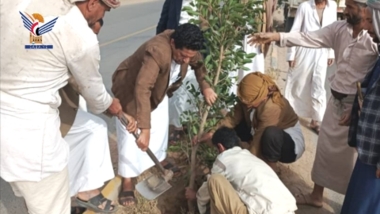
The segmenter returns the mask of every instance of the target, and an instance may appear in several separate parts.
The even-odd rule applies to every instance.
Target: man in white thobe
[[[369,34],[363,29],[363,25],[366,9],[366,0],[347,0],[345,12],[347,19],[346,21],[338,21],[317,31],[307,32],[274,33],[264,34],[256,34],[251,38],[251,43],[266,43],[272,41],[279,41],[281,46],[301,46],[311,48],[332,48],[335,53],[335,57],[337,65],[337,71],[329,78],[332,95],[329,100],[322,123],[317,145],[317,150],[312,173],[312,179],[315,185],[311,195],[307,195],[301,194],[297,196],[297,203],[319,207],[323,207],[323,191],[325,187],[345,195],[348,184],[357,156],[355,149],[349,147],[347,143],[348,137],[348,127],[341,126],[340,124],[344,124],[351,113],[352,104],[357,90],[356,83],[362,81],[367,73],[372,69],[378,56],[378,51],[377,46],[372,40]]]
[[[311,118],[310,128],[319,134],[319,124],[322,120],[326,107],[326,92],[324,87],[326,78],[327,66],[333,64],[334,54],[334,50],[323,48],[319,49],[315,49],[300,47],[292,47],[288,48],[287,59],[289,63],[289,72],[286,83],[284,96],[287,98],[297,114],[302,117]],[[336,21],[337,17],[337,5],[335,1],[329,0],[310,0],[300,4],[292,27],[291,32],[308,32],[318,30]]]
[[[2,33],[1,50],[2,59],[1,68],[0,90],[1,102],[0,109],[1,123],[0,127],[1,137],[1,166],[1,178],[10,183],[16,195],[24,197],[29,213],[34,214],[66,214],[70,213],[70,198],[67,166],[69,155],[69,148],[59,132],[60,122],[58,114],[58,107],[62,101],[57,91],[68,83],[69,69],[79,85],[80,91],[87,101],[92,112],[101,113],[106,110],[115,116],[121,112],[121,106],[117,99],[113,99],[106,91],[99,72],[99,48],[96,36],[88,26],[103,17],[105,12],[117,7],[119,2],[110,0],[106,3],[101,1],[91,0],[78,3],[70,9],[67,15],[58,18],[51,31],[44,34],[40,37],[35,38],[38,34],[43,32],[26,29],[24,25],[29,28],[30,24],[24,24],[22,20],[38,24],[39,28],[56,17],[44,17],[29,9],[30,1],[17,1],[2,1],[1,14],[1,29]],[[48,47],[42,45],[52,45],[52,49],[25,49],[31,45],[41,48]],[[42,40],[43,44],[31,44],[30,39]]]
[[[186,188],[185,198],[192,200],[197,199],[198,207],[201,214],[206,213],[208,205],[212,214],[220,213],[233,214],[251,214],[262,213],[285,214],[294,214],[297,208],[295,199],[289,190],[284,185],[270,166],[247,150],[239,147],[239,139],[233,129],[222,127],[215,132],[212,139],[213,145],[218,149],[219,153],[214,163],[207,181],[205,181],[196,194],[194,190]]]
[[[86,102],[83,97],[78,92],[77,84],[74,79],[70,76],[69,84],[60,90],[60,95],[62,99],[62,103],[59,108],[61,123],[61,132],[64,139],[69,145],[70,149],[70,154],[68,166],[70,187],[70,197],[76,196],[76,201],[82,207],[72,207],[73,213],[80,213],[86,209],[85,207],[89,208],[97,212],[103,212],[103,208],[93,207],[95,198],[100,200],[104,198],[99,189],[103,186],[105,182],[113,178],[114,174],[110,153],[108,138],[108,132],[106,122],[100,118],[92,114],[87,112],[87,107]],[[102,25],[102,18],[90,27],[96,35],[98,34]],[[102,202],[103,206],[107,203],[113,205],[111,200],[107,199]],[[91,197],[90,202],[85,202],[80,199]],[[113,209],[111,205],[106,210]],[[91,203],[90,208],[88,203]]]

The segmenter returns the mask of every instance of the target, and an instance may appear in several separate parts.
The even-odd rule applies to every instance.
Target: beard
[[[352,24],[350,25],[355,25],[360,24],[362,19],[361,16],[355,15],[351,15],[353,16],[346,15],[346,19],[347,23]]]

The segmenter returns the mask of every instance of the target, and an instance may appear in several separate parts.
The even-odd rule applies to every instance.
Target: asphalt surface
[[[100,71],[103,76],[106,87],[109,90],[111,86],[111,78],[113,73],[118,66],[126,57],[130,55],[146,40],[155,35],[155,25],[157,24],[160,14],[162,8],[163,0],[124,0],[121,7],[105,14],[104,25],[99,35],[99,40],[101,48],[101,54]],[[20,198],[15,197],[11,188],[3,179],[0,179],[0,214],[26,214],[27,211],[24,205],[24,201]],[[109,124],[110,132],[114,132],[114,126],[111,120],[106,119],[107,123]]]

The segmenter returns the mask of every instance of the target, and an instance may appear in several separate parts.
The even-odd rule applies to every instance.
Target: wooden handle
[[[155,164],[159,169],[164,176],[165,174],[165,170],[159,161],[156,157],[152,152],[148,146],[148,149],[146,151],[149,156]],[[121,123],[126,127],[127,127],[129,122],[128,120],[122,112],[120,119]],[[137,133],[133,133],[133,135],[135,138],[137,140],[139,136]]]

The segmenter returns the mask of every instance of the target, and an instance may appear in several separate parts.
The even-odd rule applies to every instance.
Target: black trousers
[[[267,160],[271,162],[276,162],[278,161],[284,163],[290,163],[295,162],[296,158],[295,149],[295,143],[289,134],[283,130],[275,126],[271,126],[266,128],[262,136],[261,141],[261,150],[263,157]]]

